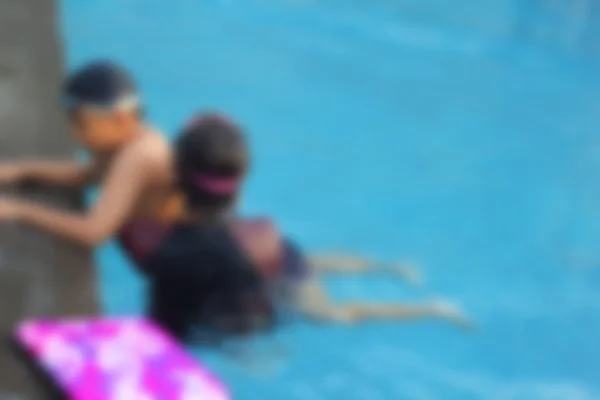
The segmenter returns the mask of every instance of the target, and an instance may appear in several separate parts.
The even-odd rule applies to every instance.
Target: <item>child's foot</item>
[[[463,329],[470,331],[476,329],[475,328],[472,322],[464,313],[459,305],[446,301],[441,300],[439,301],[434,301],[431,305],[433,310],[436,315],[458,326]]]

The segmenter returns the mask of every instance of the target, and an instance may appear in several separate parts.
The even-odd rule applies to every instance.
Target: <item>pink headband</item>
[[[193,176],[193,181],[196,186],[214,194],[223,195],[231,194],[235,193],[238,189],[241,181],[239,177],[223,178],[225,177],[216,177],[211,175],[201,174],[197,174]]]

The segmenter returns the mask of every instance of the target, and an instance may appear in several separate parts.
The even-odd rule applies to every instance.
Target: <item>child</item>
[[[243,134],[237,126],[223,117],[213,114],[206,114],[195,119],[183,131],[175,147],[178,182],[185,198],[188,214],[186,220],[174,225],[169,235],[144,268],[150,276],[150,315],[167,329],[183,339],[190,339],[201,333],[211,332],[215,338],[240,333],[246,333],[277,326],[279,310],[294,310],[308,317],[330,322],[357,322],[374,319],[401,320],[424,318],[438,318],[468,327],[468,321],[459,310],[440,303],[417,304],[413,305],[364,303],[337,304],[329,300],[315,272],[378,272],[377,268],[370,263],[353,257],[320,257],[312,260],[304,256],[299,248],[290,241],[282,237],[273,223],[265,219],[234,218],[225,213],[237,201],[248,167],[248,152]],[[405,274],[406,270],[392,268],[385,271]]]
[[[63,106],[70,120],[74,135],[91,157],[90,163],[43,160],[33,160],[0,165],[0,184],[13,184],[29,180],[52,185],[83,186],[100,183],[99,200],[87,213],[75,213],[18,198],[0,197],[0,221],[13,220],[25,223],[85,246],[95,247],[110,238],[117,237],[138,266],[157,246],[173,221],[179,217],[180,203],[173,172],[171,147],[160,132],[146,125],[143,118],[142,103],[133,82],[126,72],[116,65],[106,61],[97,61],[83,67],[68,78],[63,89]]]

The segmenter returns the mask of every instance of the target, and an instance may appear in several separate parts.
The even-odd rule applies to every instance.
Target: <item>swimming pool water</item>
[[[346,278],[329,282],[332,293],[339,299],[411,300],[444,295],[460,302],[480,327],[470,335],[438,322],[406,324],[385,323],[356,327],[325,327],[300,324],[279,334],[289,357],[270,371],[248,371],[226,357],[210,354],[203,357],[232,388],[236,399],[345,399],[349,400],[408,399],[588,400],[600,398],[600,245],[600,85],[594,62],[594,33],[598,31],[596,10],[589,10],[586,18],[565,17],[568,2],[505,1],[459,2],[391,0],[218,0],[165,2],[156,0],[63,0],[62,15],[68,65],[73,67],[95,57],[112,57],[127,64],[139,78],[152,120],[171,136],[191,113],[200,109],[222,109],[241,121],[249,130],[256,156],[253,174],[243,201],[246,213],[268,213],[310,250],[344,250],[382,259],[409,259],[421,265],[429,280],[418,290],[384,278]],[[98,252],[103,306],[108,314],[137,314],[143,310],[143,285],[113,243]]]

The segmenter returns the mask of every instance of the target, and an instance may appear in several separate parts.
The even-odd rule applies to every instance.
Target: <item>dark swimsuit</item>
[[[118,240],[128,257],[132,260],[137,269],[142,272],[146,272],[144,267],[151,256],[162,244],[170,232],[170,227],[151,220],[139,220],[130,222],[123,227],[118,237]]]
[[[131,221],[123,227],[118,237],[120,243],[125,252],[140,272],[147,273],[147,268],[153,255],[163,243],[168,236],[171,230],[169,226],[148,220]],[[282,290],[286,292],[292,290],[310,277],[311,271],[308,261],[301,250],[294,242],[287,238],[282,238],[281,255],[274,265],[261,266],[260,270],[265,272],[266,277],[278,287],[278,291]]]
[[[282,240],[282,256],[279,264],[281,272],[280,277],[296,282],[304,281],[310,277],[311,273],[311,268],[306,257],[298,245],[287,237]]]

